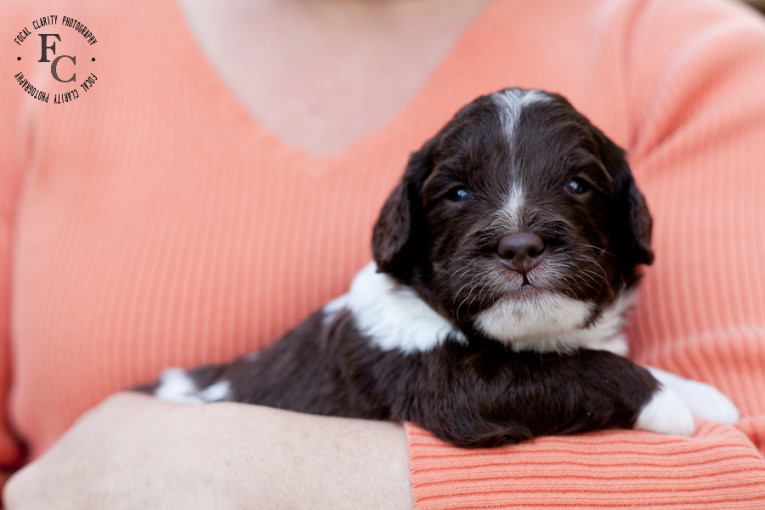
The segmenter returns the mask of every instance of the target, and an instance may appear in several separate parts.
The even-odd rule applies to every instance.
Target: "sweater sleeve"
[[[729,395],[742,410],[742,420],[733,426],[699,421],[694,436],[685,438],[622,430],[575,436],[545,438],[492,450],[462,450],[443,443],[416,427],[407,425],[415,509],[476,508],[761,508],[765,499],[765,400],[761,399],[765,381],[765,201],[761,196],[765,178],[765,22],[737,4],[694,0],[637,2],[625,44],[623,71],[630,90],[623,91],[633,133],[628,145],[633,170],[649,201],[655,220],[654,244],[658,261],[648,271],[629,331],[635,360],[713,384]]]
[[[0,65],[3,71],[0,83],[0,261],[0,409],[2,413],[0,421],[0,470],[5,471],[19,467],[22,454],[22,449],[11,429],[9,421],[9,391],[13,373],[11,344],[12,326],[11,299],[12,271],[12,242],[14,231],[15,203],[20,187],[22,160],[24,155],[20,151],[19,139],[22,130],[20,124],[20,111],[26,98],[13,76],[16,61],[15,44],[7,39],[4,44],[0,45]],[[28,18],[26,9],[20,1],[3,4],[0,31],[6,37],[17,33],[33,18]],[[5,476],[0,478],[0,490],[1,492]]]

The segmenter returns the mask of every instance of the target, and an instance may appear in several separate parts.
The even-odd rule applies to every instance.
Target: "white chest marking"
[[[476,325],[488,336],[511,346],[515,351],[566,352],[579,348],[609,351],[624,356],[628,351],[628,344],[622,332],[625,320],[624,316],[635,296],[635,292],[623,292],[614,302],[603,310],[600,317],[588,327],[583,327],[592,312],[593,303],[575,300],[562,295],[549,293],[541,296],[537,299],[525,301],[501,301],[478,315]]]
[[[498,302],[478,315],[475,322],[478,328],[489,337],[509,345],[516,351],[536,350],[541,352],[552,351],[564,351],[575,348],[570,339],[571,332],[581,330],[591,312],[591,304],[566,297],[559,294],[546,293],[532,299],[522,300],[504,300]]]
[[[358,329],[381,349],[388,350],[397,349],[405,353],[420,352],[429,350],[443,343],[448,337],[458,341],[465,341],[464,335],[452,326],[450,322],[430,308],[410,287],[399,284],[387,275],[376,272],[376,264],[370,263],[357,274],[348,293],[334,300],[324,307],[325,321],[329,321],[340,309],[347,309],[352,312]]]
[[[501,301],[477,315],[476,326],[488,337],[507,344],[517,351],[564,352],[579,348],[606,350],[619,355],[627,355],[627,342],[622,333],[624,316],[634,297],[634,292],[624,292],[608,307],[604,309],[599,319],[587,328],[583,327],[592,312],[593,303],[575,300],[559,294],[544,294],[532,301]],[[346,309],[352,312],[359,330],[381,349],[388,350],[397,349],[406,353],[427,351],[441,344],[448,338],[463,342],[468,341],[451,323],[428,306],[410,287],[399,284],[387,275],[376,272],[376,264],[370,263],[356,275],[348,293],[335,299],[324,307],[325,323],[330,321],[339,310]]]

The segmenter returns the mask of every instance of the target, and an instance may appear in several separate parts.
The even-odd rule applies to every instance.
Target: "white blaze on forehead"
[[[513,186],[505,202],[505,205],[503,209],[503,219],[508,223],[503,226],[511,231],[518,231],[523,228],[522,215],[522,210],[525,200],[525,191],[521,183],[516,182]]]
[[[490,96],[498,108],[499,113],[502,124],[502,127],[509,139],[513,138],[522,112],[525,107],[531,104],[550,101],[551,99],[549,95],[541,91],[535,90],[508,89],[503,91],[496,92]]]
[[[497,108],[499,114],[501,125],[509,144],[513,140],[523,109],[532,104],[550,101],[550,96],[542,91],[533,90],[508,89],[494,93],[490,96]],[[524,204],[525,194],[522,182],[515,182],[512,187],[505,203],[504,211],[509,228],[513,230],[520,230],[522,226],[521,210]]]

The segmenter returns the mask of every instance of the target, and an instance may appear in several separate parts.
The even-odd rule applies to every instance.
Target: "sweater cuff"
[[[765,500],[765,459],[742,429],[707,421],[698,421],[694,437],[684,438],[631,430],[617,430],[572,436],[543,437],[529,442],[492,449],[460,449],[445,443],[412,424],[405,424],[409,446],[410,472],[415,509],[524,508],[610,508],[621,507],[682,509],[716,509],[760,508]],[[756,420],[747,427],[754,429],[765,424],[765,420]]]

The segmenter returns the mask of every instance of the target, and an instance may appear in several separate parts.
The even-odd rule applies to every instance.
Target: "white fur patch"
[[[715,388],[707,384],[686,379],[660,369],[649,367],[648,371],[662,384],[659,390],[642,410],[636,422],[636,428],[666,434],[688,436],[694,432],[694,417],[726,423],[733,423],[738,421],[740,415],[738,409],[728,398]]]
[[[464,342],[465,336],[453,327],[451,323],[428,306],[410,287],[399,284],[386,274],[376,273],[376,264],[370,263],[356,275],[348,293],[330,302],[324,309],[326,324],[339,310],[348,309],[353,313],[355,322],[361,333],[369,337],[372,343],[385,350],[397,349],[405,353],[420,352],[429,350],[441,344],[448,338]]]
[[[163,372],[160,378],[159,385],[155,391],[155,396],[162,400],[179,403],[199,404],[204,402],[198,395],[198,390],[194,382],[185,371],[178,369],[170,369]]]
[[[550,97],[542,91],[532,90],[509,89],[493,93],[491,97],[498,108],[502,125],[502,127],[509,139],[513,138],[523,109],[527,106],[534,103],[550,101]]]
[[[198,393],[199,397],[205,402],[216,402],[229,400],[231,396],[229,381],[221,380],[209,386]]]
[[[158,386],[154,394],[159,399],[176,403],[197,404],[227,400],[231,397],[230,388],[230,382],[223,380],[215,383],[206,388],[199,390],[193,380],[188,373],[181,369],[168,369],[162,373]]]
[[[635,291],[626,291],[621,293],[613,303],[603,309],[599,318],[587,328],[583,327],[592,310],[593,303],[579,301],[557,294],[547,294],[541,299],[536,299],[525,302],[501,302],[478,316],[481,323],[477,323],[483,332],[509,345],[516,351],[557,352],[569,352],[578,348],[608,351],[624,357],[628,352],[628,342],[622,331],[625,323],[625,315],[635,297]]]
[[[577,347],[608,351],[621,356],[626,356],[628,352],[628,343],[623,331],[626,320],[626,314],[635,299],[636,291],[634,290],[622,291],[618,296],[615,301],[603,309],[599,318],[588,328],[572,332],[569,341]]]
[[[667,435],[690,436],[695,430],[693,415],[680,396],[670,388],[662,387],[654,394],[652,398],[639,414],[635,424],[635,428]]]
[[[651,373],[664,387],[672,390],[688,408],[694,417],[715,421],[728,424],[738,421],[740,414],[735,405],[723,394],[715,388],[707,384],[687,379],[660,369],[649,367],[648,369]]]
[[[568,351],[578,347],[572,340],[572,332],[581,331],[592,311],[593,304],[572,299],[562,295],[550,292],[544,292],[534,296],[527,298],[500,301],[477,315],[475,324],[487,336],[510,346],[517,351],[535,350],[540,352],[555,351]]]

